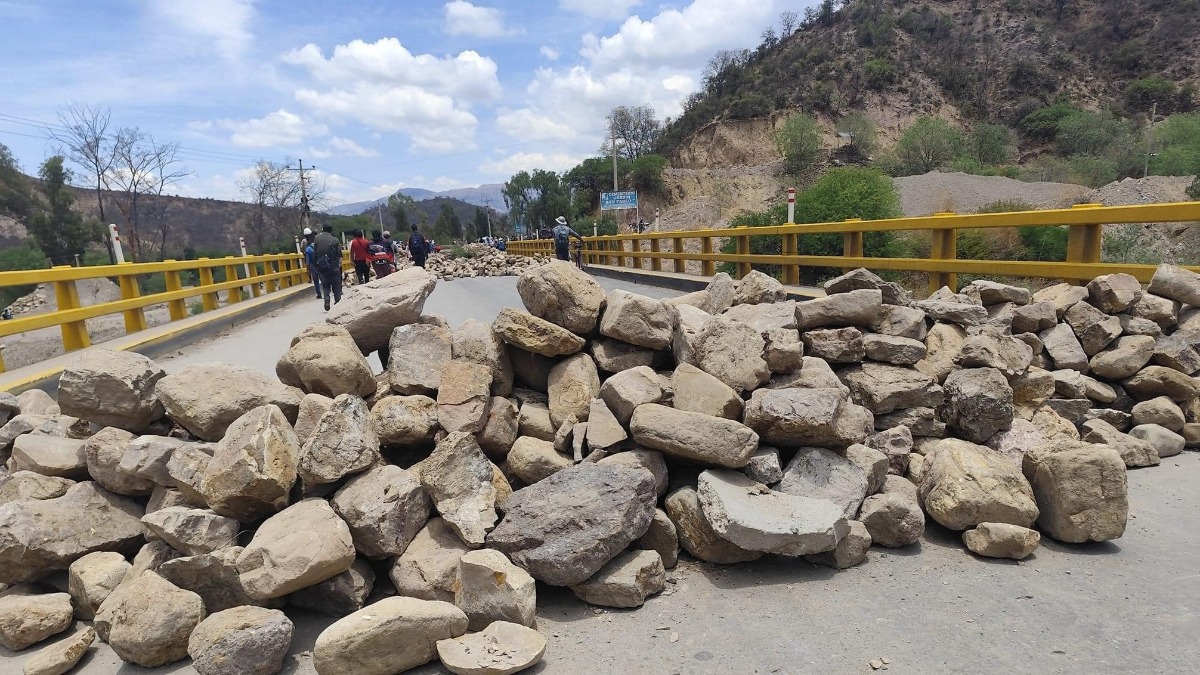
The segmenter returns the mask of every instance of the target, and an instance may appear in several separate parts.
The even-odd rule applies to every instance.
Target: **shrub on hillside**
[[[1176,99],[1177,87],[1176,83],[1158,76],[1153,76],[1132,81],[1125,89],[1125,103],[1130,113],[1149,112],[1154,103],[1158,103],[1158,112],[1168,114],[1174,110]]]
[[[815,119],[808,115],[798,114],[786,120],[776,136],[777,147],[785,162],[785,172],[795,175],[805,172],[816,160],[822,148],[819,127]]]
[[[913,175],[927,173],[942,166],[958,157],[966,145],[966,138],[960,129],[941,119],[930,117],[921,117],[903,132],[894,149],[896,161],[895,170],[897,175]]]
[[[1046,141],[1053,140],[1058,133],[1059,123],[1062,119],[1070,115],[1082,111],[1077,106],[1069,102],[1059,102],[1033,111],[1022,118],[1018,124],[1019,128],[1027,135],[1035,140]]]

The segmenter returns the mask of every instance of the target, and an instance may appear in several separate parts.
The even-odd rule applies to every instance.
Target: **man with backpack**
[[[556,224],[552,231],[552,235],[557,259],[565,261],[570,261],[569,250],[570,237],[574,237],[582,243],[584,239],[574,230],[568,225],[565,217],[560,215],[556,219]]]
[[[414,224],[411,227],[411,233],[408,240],[408,246],[414,265],[424,268],[429,251],[428,243],[423,235],[419,232],[418,225]]]
[[[332,233],[334,227],[330,224],[324,224],[322,232],[317,234],[312,245],[316,270],[321,283],[322,296],[324,301],[324,307],[327,312],[330,308],[330,297],[333,296],[334,304],[340,302],[342,291],[342,245]]]

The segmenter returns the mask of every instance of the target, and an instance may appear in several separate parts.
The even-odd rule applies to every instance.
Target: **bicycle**
[[[570,251],[570,257],[579,270],[584,270],[586,266],[583,260],[582,251],[582,244],[578,242],[574,242],[571,246]]]

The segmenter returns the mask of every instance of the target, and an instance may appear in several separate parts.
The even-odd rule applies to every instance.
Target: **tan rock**
[[[688,486],[679,489],[669,494],[664,503],[665,509],[676,529],[681,547],[698,559],[717,564],[732,564],[756,560],[764,554],[760,551],[749,551],[727,541],[718,535],[706,518],[703,511],[695,488]]]
[[[194,629],[188,640],[188,653],[192,659],[192,665],[199,675],[269,675],[280,671],[292,641],[294,626],[291,620],[279,610],[248,606],[229,609],[209,615]]]
[[[548,380],[549,409],[552,423],[559,426],[566,418],[573,415],[580,421],[586,421],[591,401],[600,394],[600,381],[594,361],[586,354],[577,354],[561,361],[551,369]]]
[[[652,550],[625,551],[609,562],[593,576],[584,582],[570,586],[575,595],[588,604],[607,607],[630,608],[642,606],[647,597],[662,591],[666,582],[663,561],[657,552]]]
[[[1128,516],[1128,501],[1125,463],[1115,449],[1105,445],[1080,442],[1058,442],[1036,448],[1026,453],[1023,468],[1036,496],[1040,513],[1037,523],[1042,532],[1058,540],[1073,543],[1117,539],[1124,533]]]
[[[1026,558],[1037,548],[1040,542],[1040,534],[1035,530],[1005,523],[981,523],[975,529],[964,531],[962,537],[964,544],[973,552],[984,557],[1007,558],[1018,560]]]
[[[517,290],[530,313],[580,335],[587,335],[595,328],[606,299],[604,290],[592,277],[571,264],[554,261],[547,265],[528,269],[518,279]]]
[[[459,562],[459,580],[455,590],[454,604],[466,614],[469,622],[468,629],[482,630],[495,621],[506,621],[532,627],[536,626],[536,582],[526,571],[515,565],[501,552],[490,549],[481,549],[463,554]]]
[[[73,615],[70,596],[65,593],[54,593],[38,595],[29,595],[17,593],[0,596],[0,645],[11,651],[19,651],[66,630],[72,625]]]
[[[439,428],[436,401],[426,396],[388,396],[378,400],[371,409],[371,427],[375,430],[379,443],[384,446],[419,446],[432,444]]]
[[[306,499],[292,505],[265,521],[237,559],[237,568],[248,597],[260,600],[278,597],[317,583],[346,570],[354,562],[355,552],[349,528],[323,499]]]
[[[500,312],[492,324],[492,330],[504,342],[525,351],[547,357],[552,357],[577,353],[584,347],[586,342],[583,338],[562,327],[533,315],[513,308],[505,307]]]
[[[22,675],[63,675],[73,669],[86,653],[96,638],[96,632],[90,627],[85,626],[77,629],[68,637],[40,650],[25,662]]]
[[[495,510],[496,491],[493,482],[493,466],[479,447],[473,436],[462,432],[452,432],[437,445],[433,453],[421,463],[420,482],[446,523],[473,549],[483,545],[487,532],[493,528],[498,517]]]
[[[618,289],[609,294],[606,307],[599,323],[599,331],[601,335],[655,350],[664,349],[670,346],[673,328],[670,314],[661,301]]]
[[[449,432],[461,431],[471,433],[476,433],[482,430],[485,423],[490,401],[491,373],[489,368],[472,362],[452,360],[446,363],[442,371],[441,384],[437,397],[438,419],[441,426]]]
[[[420,268],[414,267],[400,270],[383,278],[346,289],[341,302],[336,304],[326,316],[326,321],[333,324],[345,326],[363,354],[386,348],[395,327],[416,322],[420,317],[426,300],[436,285],[436,278]]]
[[[313,651],[313,661],[318,675],[393,675],[427,663],[436,657],[436,642],[461,636],[467,631],[468,619],[460,609],[449,603],[404,597],[394,597],[381,600],[332,624],[318,636]]]
[[[140,431],[164,415],[164,408],[155,393],[156,383],[165,376],[164,370],[148,357],[132,352],[97,348],[86,350],[69,363],[59,378],[58,403],[62,414],[82,418],[101,425],[121,428],[130,431]]]
[[[279,408],[271,404],[251,411],[234,422],[218,445],[201,482],[201,488],[207,504],[216,512],[243,522],[251,522],[286,507],[290,491],[296,479],[300,450],[298,438]]]
[[[395,358],[389,358],[388,372],[393,390],[402,395],[430,394],[440,389],[442,368],[452,359],[453,337],[449,329],[439,325],[416,323],[395,327],[389,342],[389,351]]]
[[[634,441],[645,447],[661,451],[667,454],[702,462],[735,468],[744,466],[757,448],[759,437],[752,429],[734,420],[712,417],[707,415],[678,410],[657,404],[644,404],[636,409],[631,420],[630,429]]]
[[[186,658],[188,639],[193,630],[205,616],[204,604],[197,594],[174,586],[155,573],[147,570],[131,581],[131,592],[123,593],[113,613],[107,639],[114,652],[124,661],[148,668],[164,665]]]
[[[318,425],[321,418],[332,406],[333,398],[317,394],[309,394],[304,396],[300,404],[294,429],[301,444],[306,443]]]
[[[325,323],[313,323],[293,338],[289,348],[276,364],[276,373],[281,382],[307,392],[333,397],[343,394],[351,394],[365,398],[374,394],[377,386],[372,370],[347,329],[342,326]]]
[[[287,419],[295,419],[303,392],[287,386],[253,368],[219,363],[202,363],[185,367],[160,379],[156,386],[156,393],[170,417],[200,439],[212,442],[219,441],[234,422],[250,411],[268,405],[276,405]]]
[[[400,595],[430,600],[437,600],[453,603],[455,589],[458,582],[458,563],[462,555],[471,550],[441,518],[432,518],[424,526],[391,568],[389,576]]]
[[[458,638],[439,640],[436,645],[438,655],[443,667],[456,675],[511,675],[536,665],[542,658],[546,645],[546,639],[535,630],[522,625],[504,621],[496,621],[479,633],[468,634]]]
[[[1039,513],[1032,489],[1020,470],[1002,456],[988,448],[957,439],[942,439],[931,457],[927,456],[926,474],[920,489],[920,496],[928,514],[945,527],[956,530],[970,529],[984,522],[1002,522],[1028,527],[1037,519]]]

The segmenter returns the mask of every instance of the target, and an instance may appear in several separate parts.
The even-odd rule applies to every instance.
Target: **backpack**
[[[325,277],[338,276],[341,272],[341,251],[336,239],[329,235],[328,240],[320,241],[314,241],[313,247],[313,256],[315,260],[315,267],[318,273]]]
[[[408,246],[411,252],[417,255],[426,253],[425,238],[419,232],[412,232],[409,237]]]
[[[565,226],[558,226],[553,229],[553,237],[556,247],[566,247],[569,243],[569,229]]]

